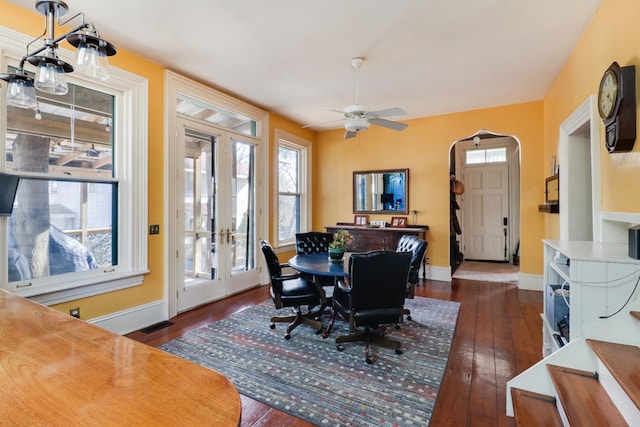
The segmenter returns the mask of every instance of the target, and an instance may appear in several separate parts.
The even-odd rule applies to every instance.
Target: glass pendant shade
[[[83,74],[96,79],[105,80],[109,77],[108,66],[108,59],[105,49],[94,44],[85,42],[81,42],[78,46],[77,57],[77,61],[75,69]]]
[[[50,62],[43,62],[39,66],[34,85],[38,89],[45,92],[58,95],[63,95],[67,93],[68,89],[65,72],[60,65]]]
[[[7,89],[6,98],[7,106],[11,106],[26,109],[35,109],[37,106],[37,101],[34,86],[32,80],[23,76],[15,76],[10,81]]]

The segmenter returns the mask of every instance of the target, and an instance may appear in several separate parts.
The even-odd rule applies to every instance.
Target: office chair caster
[[[411,315],[407,315],[406,319],[409,321],[413,320],[412,319]]]
[[[400,324],[395,324],[394,328],[397,330],[400,329]]]
[[[270,325],[270,329],[275,329],[276,326],[275,323],[271,323]]]
[[[396,350],[395,348],[395,353],[399,355],[401,355],[403,352],[403,350],[399,348],[397,348]]]
[[[340,351],[344,351],[345,348],[344,345],[340,344],[337,345],[337,350]]]
[[[373,358],[370,356],[366,356],[365,360],[367,364],[373,364],[374,362]]]
[[[284,336],[285,340],[290,340],[291,336],[290,333],[288,333]]]
[[[316,335],[323,334],[324,336],[324,329],[322,328],[318,328],[320,329],[316,329],[315,332]]]

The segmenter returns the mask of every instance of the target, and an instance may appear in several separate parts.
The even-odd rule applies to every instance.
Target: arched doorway
[[[473,134],[456,141],[450,147],[449,167],[451,182],[451,208],[450,263],[453,274],[463,260],[486,261],[510,264],[519,264],[520,216],[520,143],[516,136],[492,132],[483,129]]]

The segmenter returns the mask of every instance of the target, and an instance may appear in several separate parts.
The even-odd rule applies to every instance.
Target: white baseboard
[[[427,265],[425,269],[427,279],[439,281],[446,281],[451,282],[451,267],[442,267]]]
[[[168,320],[168,302],[165,300],[159,300],[150,303],[102,316],[86,320],[90,323],[121,335],[127,334],[162,321]]]
[[[518,288],[520,289],[527,290],[544,291],[543,275],[537,275],[521,273],[519,275],[519,281]]]

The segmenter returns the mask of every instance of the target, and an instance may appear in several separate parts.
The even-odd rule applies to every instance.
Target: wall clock
[[[636,137],[636,113],[635,90],[635,65],[621,67],[614,61],[605,72],[601,80],[598,92],[598,109],[605,127],[605,145],[609,153],[632,150]]]

